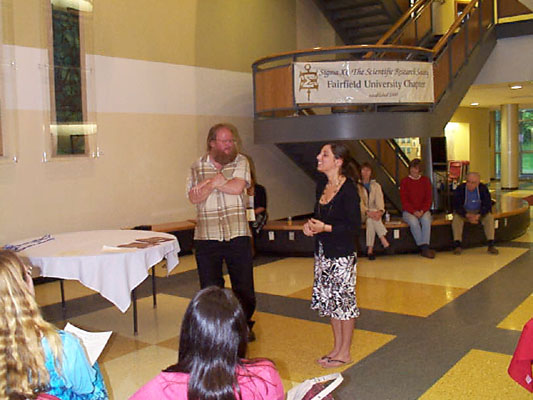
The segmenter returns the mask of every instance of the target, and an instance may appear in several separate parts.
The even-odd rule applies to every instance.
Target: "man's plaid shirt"
[[[244,201],[244,192],[238,195],[226,194],[215,188],[205,201],[197,204],[197,219],[194,237],[195,240],[210,240],[227,241],[240,236],[251,236],[247,219]],[[206,179],[213,178],[219,172],[211,161],[209,155],[207,154],[192,164],[187,179],[187,194],[195,186]],[[246,182],[246,188],[250,185],[251,180],[249,163],[245,156],[238,154],[234,161],[223,166],[220,171],[226,179],[240,178]]]

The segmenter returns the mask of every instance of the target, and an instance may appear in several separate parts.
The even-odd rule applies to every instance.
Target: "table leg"
[[[131,293],[132,300],[133,304],[133,322],[134,330],[134,334],[136,337],[138,333],[138,329],[137,310],[137,306],[136,289],[134,288]]]
[[[65,301],[64,283],[64,280],[62,279],[60,279],[60,286],[61,298],[61,302],[63,310],[64,310],[66,306]]]
[[[157,307],[157,303],[156,294],[157,296],[156,287],[156,279],[155,268],[155,264],[152,268],[152,284],[153,302],[153,307],[155,308]]]
[[[65,321],[66,319],[66,306],[65,297],[64,284],[64,280],[62,279],[60,279],[60,286],[61,298],[62,312],[62,316]]]

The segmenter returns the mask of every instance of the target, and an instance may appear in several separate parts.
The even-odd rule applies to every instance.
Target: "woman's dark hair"
[[[419,158],[415,158],[409,162],[409,168],[416,168],[420,170],[421,170],[422,166],[422,162]]]
[[[372,165],[368,162],[363,162],[359,167],[359,171],[361,171],[365,168],[369,169],[371,172],[371,178],[373,174],[373,169]]]
[[[235,400],[235,392],[240,393],[237,380],[236,367],[241,364],[246,352],[248,328],[243,310],[239,302],[230,290],[212,286],[199,291],[191,301],[185,313],[181,328],[178,363],[167,368],[164,372],[181,372],[189,374],[188,393],[188,400]]]
[[[341,159],[343,162],[341,169],[341,174],[351,179],[355,182],[357,182],[359,178],[359,174],[357,165],[355,161],[352,157],[348,149],[344,144],[332,142],[333,143],[328,143],[335,158],[337,159]]]

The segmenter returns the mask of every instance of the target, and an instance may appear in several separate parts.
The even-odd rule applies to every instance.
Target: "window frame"
[[[45,73],[46,87],[45,100],[49,107],[46,111],[44,132],[45,136],[43,156],[42,161],[46,163],[50,161],[96,158],[101,155],[97,140],[96,108],[94,104],[94,69],[90,66],[95,64],[90,60],[94,57],[94,52],[90,52],[93,37],[92,30],[92,12],[76,10],[78,17],[78,24],[80,64],[81,105],[82,121],[74,123],[63,123],[57,121],[55,77],[54,75],[56,67],[54,61],[53,22],[53,6],[51,0],[43,0],[44,37],[47,51]],[[79,135],[84,136],[84,153],[60,154],[58,143],[60,135],[76,136],[79,143]]]

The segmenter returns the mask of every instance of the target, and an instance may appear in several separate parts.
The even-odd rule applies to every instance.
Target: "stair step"
[[[356,28],[360,28],[379,25],[388,24],[390,25],[391,22],[387,15],[382,14],[376,15],[370,17],[360,18],[351,18],[345,19],[337,22],[338,26],[344,29]]]
[[[378,36],[382,35],[389,30],[390,24],[382,25],[376,25],[368,27],[356,28],[348,30],[349,37],[357,38],[361,37]]]
[[[332,0],[328,1],[323,1],[326,10],[334,11],[348,9],[365,7],[370,6],[380,5],[380,2],[376,0]]]
[[[366,7],[358,8],[354,8],[339,10],[330,11],[330,14],[335,21],[340,21],[344,19],[353,18],[363,18],[375,16],[384,14],[384,9],[380,6],[368,6]]]
[[[382,36],[382,34],[379,34],[375,35],[361,36],[359,35],[355,36],[350,36],[349,39],[349,43],[355,45],[360,45],[365,44],[372,45],[376,43]]]

